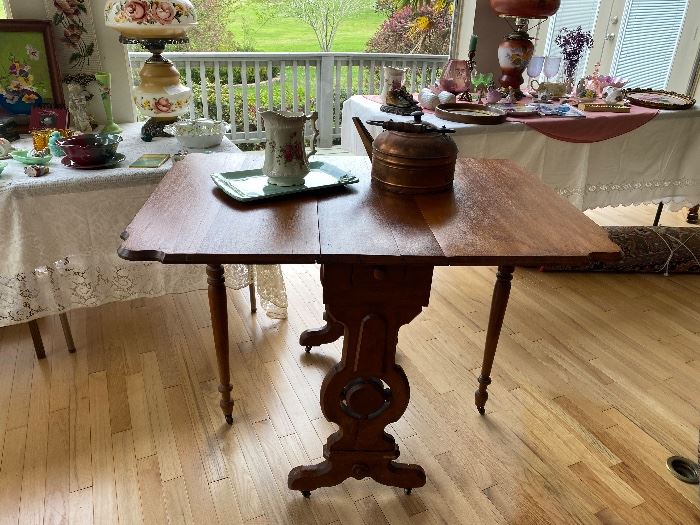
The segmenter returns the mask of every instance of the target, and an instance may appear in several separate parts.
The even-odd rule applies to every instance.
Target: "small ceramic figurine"
[[[412,94],[408,92],[407,88],[403,85],[399,85],[398,81],[394,81],[394,87],[386,94],[385,101],[385,105],[401,108],[409,108],[417,106]]]
[[[419,94],[419,103],[424,109],[433,110],[440,102],[438,95],[428,88],[423,88]]]
[[[444,104],[455,103],[456,101],[456,95],[447,91],[443,91],[438,94],[438,97],[440,104]]]
[[[621,103],[624,99],[624,93],[623,89],[611,86],[607,86],[603,91],[603,97],[606,103],[611,104],[616,104]]]
[[[48,142],[48,148],[52,156],[57,157],[61,157],[65,156],[65,152],[55,143],[62,138],[60,133],[57,131],[51,132]]]
[[[493,104],[499,102],[503,97],[501,93],[496,88],[494,84],[490,84],[487,91],[486,96],[486,102],[489,104]]]
[[[32,177],[38,177],[43,176],[49,173],[49,167],[40,165],[31,165],[24,168],[24,172],[27,176]]]
[[[71,128],[84,133],[91,132],[93,128],[92,127],[89,114],[87,108],[87,102],[83,87],[78,84],[70,83],[67,88],[69,96],[68,104],[68,108],[71,118]]]
[[[507,96],[503,99],[503,102],[512,104],[517,102],[517,100],[514,89],[511,85],[509,88]]]

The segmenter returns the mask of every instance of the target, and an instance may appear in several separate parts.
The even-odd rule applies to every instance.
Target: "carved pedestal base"
[[[691,224],[698,224],[699,220],[700,210],[700,204],[694,206],[690,208],[687,216],[687,222]]]
[[[344,329],[341,324],[330,321],[329,320],[327,313],[324,313],[323,318],[326,323],[323,327],[316,329],[308,329],[301,333],[299,341],[301,346],[304,346],[306,351],[309,352],[312,347],[331,343],[343,336]]]
[[[425,485],[425,474],[421,466],[398,463],[399,450],[394,438],[383,430],[387,425],[398,420],[406,410],[410,395],[409,382],[402,368],[394,362],[399,328],[414,319],[428,303],[432,276],[432,266],[391,266],[379,267],[364,265],[322,265],[321,274],[328,325],[323,337],[327,338],[337,324],[343,328],[344,342],[341,361],[325,377],[321,391],[321,407],[326,419],[339,425],[340,429],[329,437],[324,449],[325,461],[316,465],[295,467],[289,474],[288,483],[289,489],[302,491],[306,495],[316,488],[335,485],[350,477],[358,479],[369,477],[382,484],[410,489]]]

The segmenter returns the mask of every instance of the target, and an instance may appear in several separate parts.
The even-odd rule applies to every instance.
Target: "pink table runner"
[[[586,118],[546,117],[537,116],[529,117],[508,117],[509,120],[523,123],[535,130],[551,138],[572,143],[591,143],[603,141],[625,134],[642,126],[653,119],[659,112],[658,110],[636,106],[632,106],[630,113],[606,113],[590,112],[586,113]],[[381,104],[379,96],[373,95],[365,95],[366,99]],[[435,113],[424,108],[425,113]],[[523,103],[527,103],[529,99],[524,99]]]

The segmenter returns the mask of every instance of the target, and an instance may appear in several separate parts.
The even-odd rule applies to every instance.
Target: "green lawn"
[[[238,41],[243,41],[243,25],[247,25],[249,33],[253,40],[253,45],[256,50],[268,52],[311,52],[319,50],[319,45],[311,28],[299,20],[291,18],[276,18],[266,21],[261,20],[255,0],[245,0],[243,7],[237,9],[235,19],[231,22],[230,27]],[[374,0],[366,0],[367,7],[357,15],[343,22],[340,27],[334,42],[333,51],[342,52],[361,52],[365,50],[366,44],[385,19],[384,15],[374,11]]]

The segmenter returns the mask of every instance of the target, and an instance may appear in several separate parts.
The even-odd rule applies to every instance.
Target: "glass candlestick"
[[[110,73],[103,72],[94,74],[101,89],[101,96],[105,111],[107,121],[102,130],[103,133],[121,133],[122,129],[115,123],[113,119],[111,95],[111,77]]]

